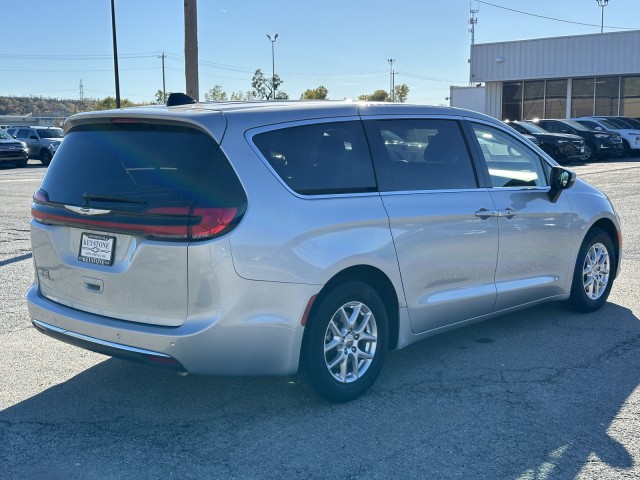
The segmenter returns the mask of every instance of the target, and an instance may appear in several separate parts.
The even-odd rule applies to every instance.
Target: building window
[[[505,82],[503,85],[503,97],[502,120],[522,120],[522,82]]]
[[[544,118],[545,84],[545,80],[541,81],[530,81],[524,83],[524,91],[523,114],[524,119],[527,120],[537,118]]]
[[[567,79],[561,80],[547,80],[546,84],[545,107],[545,113],[544,118],[566,118],[567,96]]]
[[[614,77],[597,77],[595,85],[595,115],[614,116],[618,116],[619,93],[620,95],[620,79],[619,75]]]
[[[572,117],[593,116],[593,111],[594,95],[595,77],[588,78],[574,79],[573,82],[572,93],[571,116]]]
[[[621,80],[621,94],[620,115],[630,117],[640,117],[640,77],[637,76],[633,77],[623,77]]]

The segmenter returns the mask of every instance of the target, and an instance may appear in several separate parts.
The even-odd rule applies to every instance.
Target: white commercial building
[[[564,118],[597,115],[617,115],[640,117],[640,30],[549,38],[472,45],[471,49],[470,68],[470,79],[473,84],[484,84],[484,87],[451,87],[451,105],[479,110],[501,120],[517,120],[539,118]]]

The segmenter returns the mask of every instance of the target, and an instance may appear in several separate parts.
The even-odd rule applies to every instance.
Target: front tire
[[[612,241],[608,234],[601,229],[595,228],[588,233],[581,245],[575,267],[570,297],[567,302],[567,306],[573,310],[581,312],[592,312],[602,307],[608,298],[612,285],[615,273],[616,257]]]
[[[48,166],[50,164],[52,157],[51,153],[47,150],[42,150],[41,153],[41,163],[46,166]]]
[[[367,284],[359,281],[350,281],[334,287],[325,295],[319,299],[319,303],[313,308],[305,334],[301,354],[299,376],[302,382],[309,385],[322,397],[330,402],[341,403],[353,400],[365,393],[373,384],[381,370],[387,349],[388,337],[388,321],[385,306],[377,292]]]
[[[586,141],[584,149],[584,154],[582,158],[583,161],[588,162],[593,160],[596,156],[597,150],[594,144],[591,143]]]

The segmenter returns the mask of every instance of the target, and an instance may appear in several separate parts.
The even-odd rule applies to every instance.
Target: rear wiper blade
[[[137,200],[125,197],[114,196],[99,194],[92,194],[85,192],[82,197],[86,205],[90,201],[107,202],[118,203],[141,204],[146,204],[149,202]]]

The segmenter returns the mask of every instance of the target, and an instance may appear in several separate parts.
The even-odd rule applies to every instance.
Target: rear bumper
[[[114,343],[83,335],[36,320],[32,318],[32,323],[37,330],[46,335],[69,344],[106,355],[146,364],[168,368],[179,371],[185,371],[178,361],[165,354]]]
[[[179,327],[170,327],[144,324],[120,320],[85,312],[53,302],[40,294],[37,285],[33,285],[27,293],[27,302],[32,323],[40,332],[69,344],[107,355],[179,371],[207,375],[289,375],[297,371],[304,327],[299,325],[308,299],[319,291],[319,287],[311,285],[279,284],[268,282],[248,282],[253,293],[262,299],[273,298],[272,304],[248,305],[243,309],[231,308],[227,311],[212,312],[211,316],[187,321]]]

